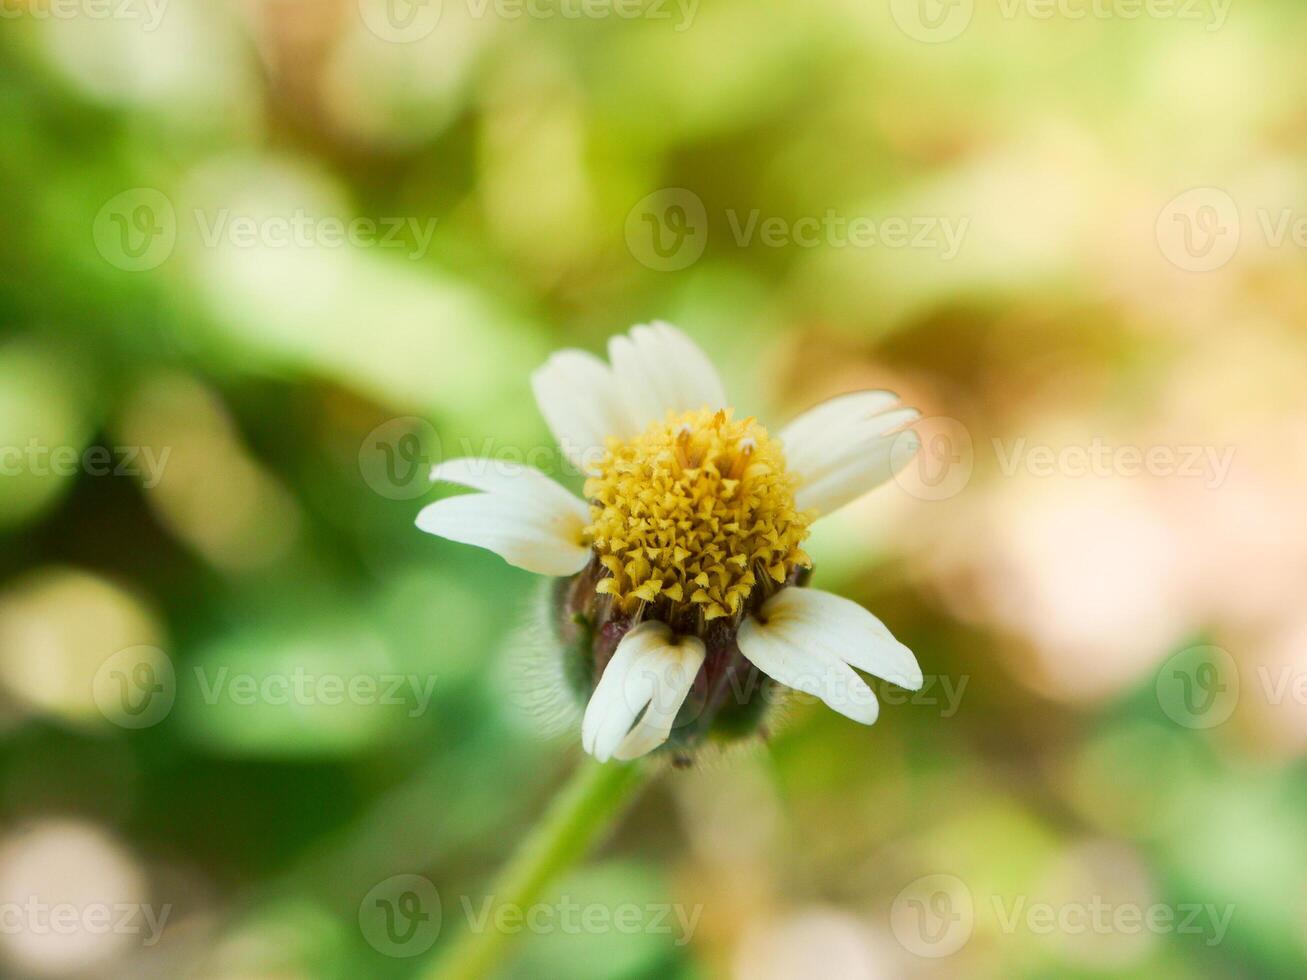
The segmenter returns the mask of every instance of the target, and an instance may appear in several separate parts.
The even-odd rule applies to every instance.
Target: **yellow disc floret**
[[[584,491],[591,504],[591,522],[586,532],[608,576],[599,580],[596,591],[613,596],[625,612],[635,612],[641,603],[668,602],[674,611],[697,609],[706,621],[737,614],[765,576],[780,585],[797,566],[810,564],[800,546],[807,535],[810,516],[795,509],[796,478],[786,470],[782,447],[752,418],[736,421],[729,411],[700,410],[670,415],[630,441],[610,440],[597,475],[587,480]]]

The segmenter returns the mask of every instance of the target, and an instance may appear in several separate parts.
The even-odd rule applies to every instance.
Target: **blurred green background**
[[[1307,12],[1300,3],[852,0],[485,0],[0,0],[0,957],[5,977],[408,978],[475,921],[492,877],[579,759],[577,730],[549,687],[547,656],[525,628],[538,584],[490,554],[423,536],[413,526],[434,458],[488,454],[531,461],[569,483],[530,396],[529,373],[555,347],[601,348],[606,336],[655,317],[683,326],[718,362],[739,408],[778,425],[824,396],[886,386],[923,409],[923,453],[907,474],[818,528],[815,584],[861,600],[918,654],[929,685],[913,698],[891,688],[871,730],[801,701],[774,724],[770,740],[667,774],[514,944],[510,977],[1295,977],[1307,970],[1307,509],[1307,276]],[[567,904],[595,911],[587,927],[564,926]],[[381,928],[381,908],[409,914],[411,928]]]

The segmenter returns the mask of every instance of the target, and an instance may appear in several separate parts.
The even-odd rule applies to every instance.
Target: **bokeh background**
[[[1307,10],[1292,0],[953,0],[590,0],[247,0],[3,0],[0,43],[0,952],[4,977],[416,977],[480,909],[492,876],[579,760],[578,739],[542,688],[541,652],[520,632],[538,585],[492,555],[423,536],[413,528],[433,459],[470,454],[529,460],[569,483],[530,396],[528,372],[557,346],[600,350],[607,335],[656,317],[682,325],[715,357],[740,408],[778,424],[823,397],[867,386],[890,387],[923,410],[923,454],[901,477],[821,526],[811,544],[819,584],[863,601],[918,653],[929,686],[913,698],[884,685],[881,721],[867,730],[809,702],[791,705],[762,745],[712,757],[661,778],[597,854],[556,887],[556,902],[597,910],[584,929],[543,917],[517,937],[504,977],[1294,977],[1307,970],[1307,385],[1307,69]]]

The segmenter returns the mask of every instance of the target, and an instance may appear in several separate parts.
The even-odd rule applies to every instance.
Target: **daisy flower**
[[[684,750],[709,738],[736,738],[758,729],[774,683],[818,697],[834,710],[864,725],[876,721],[879,703],[858,670],[919,690],[923,677],[914,656],[875,616],[846,598],[807,587],[812,563],[802,546],[814,521],[834,512],[886,480],[916,453],[920,440],[907,426],[919,416],[886,391],[863,391],[834,398],[808,411],[773,435],[753,417],[738,418],[709,359],[682,331],[656,322],[609,341],[609,362],[576,349],[555,353],[531,378],[538,405],[566,458],[586,476],[583,501],[536,469],[487,460],[455,459],[434,466],[431,479],[481,491],[430,503],[416,518],[421,531],[493,551],[514,566],[557,579],[551,592],[568,676],[586,703],[582,724],[582,746],[599,761],[632,759],[665,745]]]

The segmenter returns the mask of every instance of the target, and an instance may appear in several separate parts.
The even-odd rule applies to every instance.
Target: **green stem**
[[[585,855],[599,836],[612,824],[655,768],[641,762],[599,764],[587,758],[576,770],[547,813],[522,842],[514,857],[498,876],[491,891],[492,909],[487,921],[491,926],[478,932],[465,932],[433,967],[420,975],[427,980],[479,980],[490,975],[505,951],[508,935],[492,926],[501,907],[525,909],[537,901],[553,879]]]

